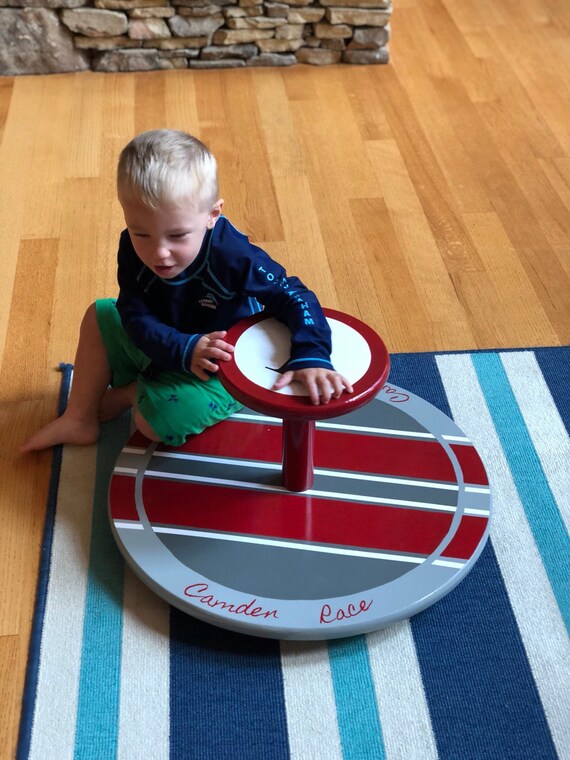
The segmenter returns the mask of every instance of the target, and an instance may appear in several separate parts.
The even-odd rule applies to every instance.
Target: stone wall
[[[116,72],[161,69],[291,65],[299,62],[319,65],[336,63],[369,64],[387,63],[391,0],[259,0],[0,0],[0,75],[37,74],[87,70]]]

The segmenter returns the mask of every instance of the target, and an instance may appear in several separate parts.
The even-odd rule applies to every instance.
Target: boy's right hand
[[[233,346],[223,340],[227,333],[226,331],[215,331],[200,338],[193,350],[190,370],[198,377],[203,380],[208,380],[211,374],[215,374],[218,370],[218,362],[231,360],[234,350]]]

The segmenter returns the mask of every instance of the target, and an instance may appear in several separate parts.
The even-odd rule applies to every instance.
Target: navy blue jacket
[[[155,369],[184,371],[190,372],[192,350],[202,335],[215,331],[227,330],[243,318],[264,309],[289,327],[292,333],[291,358],[285,368],[294,370],[310,367],[330,368],[331,339],[330,330],[316,296],[297,277],[288,277],[284,268],[255,246],[223,216],[206,235],[198,256],[184,272],[171,279],[161,279],[141,262],[133,247],[127,229],[121,235],[118,254],[118,279],[120,290],[117,306],[124,328],[134,344],[151,359]]]

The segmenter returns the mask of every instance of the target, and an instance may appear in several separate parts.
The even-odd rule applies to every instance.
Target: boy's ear
[[[216,222],[219,218],[221,216],[224,203],[224,199],[219,199],[214,205],[211,209],[207,226],[209,229],[213,228]]]

